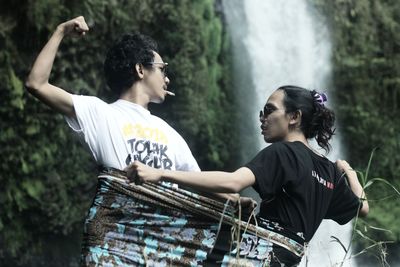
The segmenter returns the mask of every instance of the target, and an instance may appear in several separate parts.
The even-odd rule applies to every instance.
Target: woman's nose
[[[263,123],[265,118],[263,113],[261,110],[259,114],[259,119],[261,123]]]

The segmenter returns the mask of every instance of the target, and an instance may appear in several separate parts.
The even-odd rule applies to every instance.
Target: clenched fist
[[[64,35],[69,35],[74,37],[78,37],[83,36],[89,31],[89,28],[83,16],[80,16],[68,21],[67,21],[63,23],[58,26],[58,29],[62,31]]]

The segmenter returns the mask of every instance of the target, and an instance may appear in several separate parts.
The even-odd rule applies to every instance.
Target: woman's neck
[[[310,147],[310,146],[307,139],[302,132],[295,131],[297,132],[292,132],[287,135],[285,139],[285,141],[292,142],[298,141],[303,143],[304,144],[308,147]]]
[[[324,155],[320,153],[312,147],[309,143],[307,139],[302,132],[300,133],[296,132],[298,133],[293,133],[289,134],[285,140],[286,141],[290,142],[294,142],[297,141],[302,143],[307,147],[314,153],[319,156],[324,157],[325,157]]]

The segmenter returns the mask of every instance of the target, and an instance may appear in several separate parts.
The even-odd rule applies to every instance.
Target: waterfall
[[[233,59],[233,74],[234,91],[237,96],[237,107],[241,111],[239,119],[243,150],[241,154],[243,162],[247,162],[265,145],[259,129],[258,112],[264,105],[269,95],[281,85],[294,85],[326,92],[330,84],[331,62],[330,64],[331,48],[328,29],[317,12],[304,0],[288,0],[284,1],[262,0],[222,0],[223,10],[232,45]],[[344,251],[337,242],[332,242],[331,235],[336,237],[346,246],[350,243],[351,223],[341,226],[331,220],[324,220],[308,247],[307,252],[307,257],[303,257],[300,266],[310,266],[326,267],[339,266],[344,256]],[[337,135],[332,141],[333,151],[328,156],[333,162],[340,157],[341,153]],[[356,266],[351,260],[346,260],[343,266]],[[247,190],[246,194],[254,196],[255,192]],[[314,148],[318,147],[314,143]]]

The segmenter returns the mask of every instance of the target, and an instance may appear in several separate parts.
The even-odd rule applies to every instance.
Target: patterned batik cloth
[[[303,246],[294,241],[272,232],[267,233],[267,239],[256,231],[266,231],[250,224],[242,223],[249,228],[253,229],[253,233],[232,226],[235,220],[233,205],[227,205],[221,202],[166,184],[162,185],[146,184],[139,186],[130,184],[109,175],[103,175],[99,177],[96,195],[85,222],[82,252],[82,266],[275,266],[274,262],[300,262]],[[286,249],[276,245],[276,240],[282,240],[284,246],[294,247],[296,253],[292,253]],[[235,232],[241,232],[240,238],[231,238]],[[221,228],[217,216],[224,218]],[[236,246],[239,240],[239,252]],[[277,259],[278,251],[281,256]],[[279,264],[278,266],[292,266]]]

